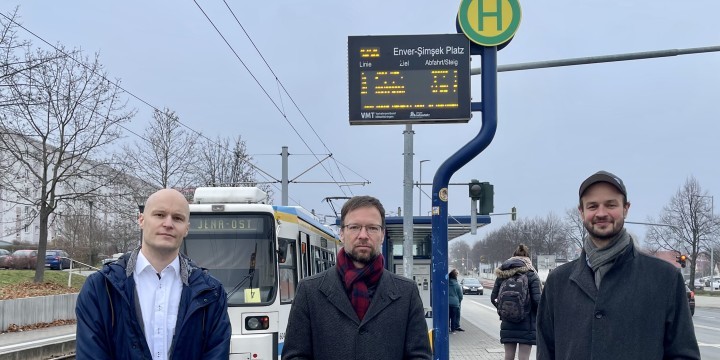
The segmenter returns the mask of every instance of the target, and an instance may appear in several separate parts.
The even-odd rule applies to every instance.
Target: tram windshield
[[[190,217],[190,231],[185,239],[182,251],[199,266],[208,269],[209,273],[221,281],[228,295],[228,306],[243,306],[269,304],[274,301],[277,291],[277,278],[275,262],[273,217],[269,214],[192,213]]]

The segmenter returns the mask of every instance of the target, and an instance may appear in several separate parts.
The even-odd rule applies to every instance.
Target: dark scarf
[[[381,253],[371,263],[360,269],[356,268],[350,257],[345,253],[344,248],[341,248],[338,254],[337,270],[343,280],[345,290],[358,317],[362,321],[369,307],[371,298],[368,288],[376,286],[380,279],[384,269],[384,259]]]
[[[585,237],[583,248],[586,254],[586,260],[589,267],[594,271],[595,283],[597,288],[599,289],[602,278],[612,265],[619,254],[623,252],[632,241],[631,236],[627,233],[625,228],[624,228],[610,240],[608,245],[600,250],[592,241],[589,235]]]

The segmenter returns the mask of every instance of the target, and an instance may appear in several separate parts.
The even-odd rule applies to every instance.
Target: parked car
[[[113,254],[112,256],[102,260],[102,264],[103,266],[107,264],[109,264],[118,260],[124,253],[115,253],[117,254]]]
[[[58,270],[62,270],[70,267],[70,262],[69,255],[65,251],[61,250],[47,250],[46,253],[45,263],[45,267],[49,267],[51,269]]]
[[[693,286],[694,290],[703,290],[703,289],[705,285],[705,281],[702,279],[695,279],[694,284]]]
[[[35,269],[37,261],[37,250],[16,250],[12,255],[12,268],[17,269]]]
[[[711,284],[713,290],[720,290],[720,276],[714,276]]]
[[[694,316],[695,306],[695,296],[694,291],[690,290],[690,288],[686,286],[686,291],[688,298],[691,314],[692,315]]]
[[[474,278],[464,278],[459,282],[462,288],[463,294],[476,294],[483,295],[483,285],[478,279]]]
[[[5,249],[0,249],[0,268],[12,268],[12,257],[11,252]]]

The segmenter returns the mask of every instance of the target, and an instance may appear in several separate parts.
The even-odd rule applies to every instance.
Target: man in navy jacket
[[[220,282],[179,253],[180,246],[189,229],[189,206],[183,195],[175,190],[163,189],[150,196],[139,219],[143,234],[142,247],[136,249],[88,277],[78,297],[76,308],[77,324],[76,346],[78,359],[229,359],[231,329],[227,310],[226,294]]]

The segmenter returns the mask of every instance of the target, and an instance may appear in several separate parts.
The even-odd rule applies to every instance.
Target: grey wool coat
[[[586,260],[584,250],[579,259],[559,267],[550,273],[542,293],[538,315],[537,359],[584,359],[588,360],[623,359],[641,360],[676,359],[701,359],[696,339],[682,275],[672,264],[640,252],[632,243],[618,257],[602,279],[599,290],[595,285],[594,276]]]
[[[431,359],[432,355],[424,313],[423,305],[416,285],[413,281],[384,270],[364,319],[360,321],[346,293],[337,269],[333,266],[328,270],[303,280],[299,283],[295,299],[291,308],[282,354],[283,360],[298,359],[331,360],[370,359],[396,360],[405,359]]]

